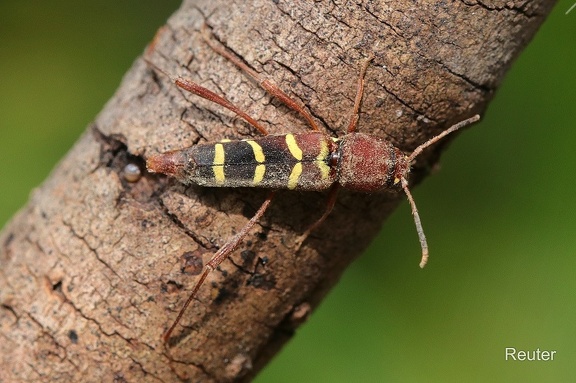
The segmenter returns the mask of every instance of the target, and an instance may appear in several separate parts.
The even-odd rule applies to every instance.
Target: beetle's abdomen
[[[306,134],[267,136],[261,138],[238,141],[224,141],[216,143],[201,144],[179,151],[170,152],[151,157],[147,163],[150,170],[171,175],[184,183],[194,183],[202,186],[215,187],[253,187],[283,189],[320,190],[329,188],[335,181],[336,171],[330,167],[331,154],[336,150],[336,144],[326,135],[319,133],[308,133]],[[179,163],[169,164],[174,161]]]
[[[352,190],[363,192],[375,192],[399,184],[401,178],[406,175],[409,170],[405,155],[389,142],[375,136],[358,133],[351,133],[341,139],[338,153],[339,159],[339,169],[338,181],[342,187]]]

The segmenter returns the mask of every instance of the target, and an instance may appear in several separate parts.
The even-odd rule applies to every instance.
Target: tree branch
[[[402,198],[402,192],[370,196],[342,192],[334,210],[323,225],[294,253],[297,237],[322,214],[326,195],[321,193],[280,192],[270,209],[237,252],[207,279],[168,348],[162,342],[162,335],[175,317],[203,263],[248,221],[265,197],[267,191],[186,187],[161,176],[147,174],[130,183],[123,170],[128,163],[136,163],[142,171],[144,157],[163,151],[182,148],[203,141],[256,136],[254,129],[222,108],[183,92],[138,59],[114,97],[45,183],[35,191],[27,207],[14,217],[0,237],[0,303],[2,329],[0,381],[23,381],[38,377],[55,381],[110,381],[114,379],[157,381],[223,381],[250,380],[291,336],[355,257],[361,253]],[[212,28],[214,36],[253,68],[305,105],[323,128],[341,136],[351,116],[360,61],[372,52],[376,56],[368,70],[359,131],[385,137],[406,152],[463,118],[483,112],[510,65],[538,29],[554,2],[546,1],[489,4],[473,2],[424,2],[416,9],[413,2],[292,2],[259,0],[235,3],[199,0],[186,2],[168,23],[155,46],[153,61],[167,72],[191,79],[233,101],[273,133],[307,132],[306,122],[270,96],[204,43],[199,30],[205,22]],[[414,166],[411,183],[421,180],[438,158],[440,145],[420,157]],[[419,263],[419,249],[414,234],[414,267]]]

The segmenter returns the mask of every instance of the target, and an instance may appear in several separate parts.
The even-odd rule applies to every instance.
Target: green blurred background
[[[398,382],[573,381],[576,371],[576,194],[574,185],[576,136],[574,120],[576,116],[576,9],[566,15],[573,2],[559,2],[549,19],[513,67],[480,125],[461,134],[442,158],[442,170],[414,190],[431,248],[431,262],[425,270],[418,269],[419,248],[407,202],[393,215],[367,253],[355,263],[305,326],[261,375],[257,382],[351,382]],[[125,72],[162,23],[179,6],[179,1],[138,0],[86,2],[68,0],[0,1],[0,222],[2,226],[26,201],[32,188],[39,185],[112,95]],[[554,362],[504,361],[505,348],[557,350]]]

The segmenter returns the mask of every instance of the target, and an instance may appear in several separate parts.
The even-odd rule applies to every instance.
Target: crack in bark
[[[542,16],[542,14],[536,12],[530,13],[527,9],[531,1],[526,1],[520,6],[516,6],[514,1],[507,2],[502,6],[491,6],[481,1],[477,1],[473,2],[465,0],[461,0],[462,3],[469,6],[478,6],[489,11],[498,11],[509,10],[515,12],[528,18]]]
[[[88,242],[85,237],[77,233],[73,225],[63,220],[62,222],[64,226],[68,227],[70,231],[74,237],[80,239],[95,257],[104,267],[110,271],[120,280],[122,279],[120,275],[116,272],[116,270],[98,255],[98,247],[92,247]],[[93,234],[91,234],[96,238],[99,237]]]
[[[209,241],[203,241],[194,231],[189,229],[180,219],[177,215],[170,210],[169,207],[164,204],[163,198],[158,198],[158,203],[164,215],[169,218],[171,222],[175,224],[182,232],[190,238],[196,243],[202,247],[207,250],[214,250],[215,246]]]

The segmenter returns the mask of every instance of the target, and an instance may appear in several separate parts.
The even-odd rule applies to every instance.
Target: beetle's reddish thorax
[[[345,136],[341,139],[339,151],[339,184],[343,187],[352,190],[364,192],[376,192],[386,188],[390,188],[399,183],[401,178],[407,174],[409,168],[404,153],[385,140],[374,136],[360,133],[352,133]]]

